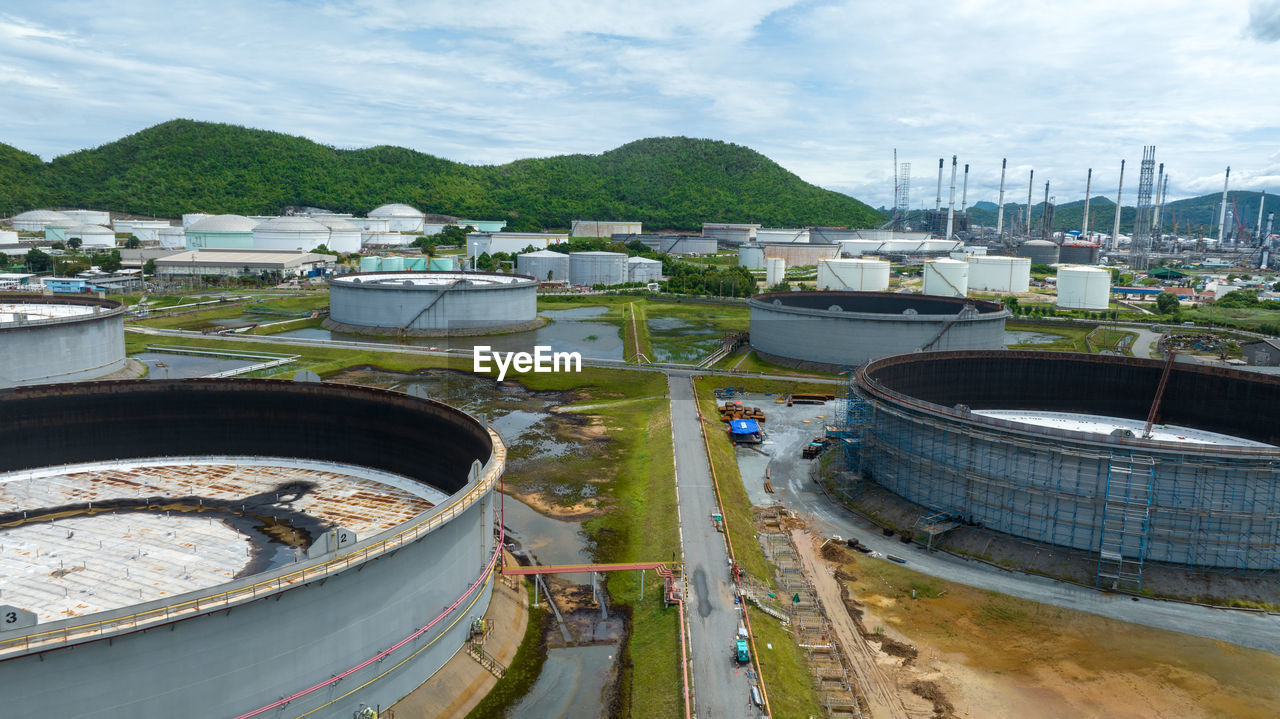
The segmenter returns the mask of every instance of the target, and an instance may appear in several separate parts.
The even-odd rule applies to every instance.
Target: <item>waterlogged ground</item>
[[[535,346],[547,346],[557,352],[577,352],[585,358],[600,359],[623,359],[623,343],[619,327],[615,324],[597,319],[610,311],[607,307],[590,306],[553,310],[543,310],[538,313],[550,321],[542,327],[530,331],[494,335],[459,337],[418,337],[370,336],[340,333],[321,328],[303,328],[280,333],[276,336],[361,342],[391,343],[440,349],[463,349],[469,351],[476,346],[489,346],[493,351],[510,352],[532,352]]]
[[[703,320],[692,320],[675,317],[658,317],[650,316],[646,321],[655,356],[653,361],[686,363],[695,362],[715,350],[719,344],[720,333],[711,319]]]

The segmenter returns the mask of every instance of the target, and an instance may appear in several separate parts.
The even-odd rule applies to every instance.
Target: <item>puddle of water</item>
[[[1050,344],[1063,338],[1058,335],[1024,330],[1004,330],[1004,342],[1006,346],[1019,345],[1029,345]]]
[[[130,356],[147,365],[149,370],[146,378],[154,380],[196,378],[219,372],[253,365],[258,361],[153,352],[142,352]],[[157,363],[163,362],[168,367],[158,367]]]
[[[524,550],[534,556],[541,565],[559,565],[589,563],[593,561],[585,538],[581,532],[581,523],[554,519],[541,514],[513,497],[505,496],[504,501],[504,520],[511,538],[519,543]]]
[[[650,338],[654,349],[654,361],[665,362],[693,362],[705,356],[715,349],[718,344],[720,333],[712,324],[704,322],[691,322],[677,317],[652,317],[647,320]]]
[[[583,321],[607,313],[608,307],[578,307],[564,310],[545,310],[538,313],[552,320],[544,326],[533,331],[497,335],[460,337],[374,337],[334,332],[321,328],[306,328],[281,332],[276,336],[410,345],[446,349],[464,349],[469,351],[476,345],[488,346],[497,351],[531,352],[535,345],[548,346],[554,351],[580,353],[583,357],[597,359],[623,359],[623,341],[618,326],[603,322]]]
[[[612,675],[617,646],[613,645],[592,646],[549,649],[541,673],[529,692],[513,710],[510,716],[544,719],[591,719],[604,715],[603,691]]]

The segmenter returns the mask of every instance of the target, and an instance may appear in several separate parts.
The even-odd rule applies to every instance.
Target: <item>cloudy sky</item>
[[[846,192],[877,206],[892,203],[892,150],[912,166],[912,206],[933,205],[939,156],[971,164],[969,201],[995,200],[1002,156],[1009,160],[1010,201],[1025,196],[1028,169],[1035,168],[1037,202],[1048,179],[1059,203],[1083,198],[1086,168],[1094,167],[1094,194],[1114,195],[1120,160],[1127,159],[1125,198],[1132,202],[1143,145],[1155,144],[1175,198],[1220,191],[1224,166],[1231,165],[1233,189],[1280,189],[1280,0],[999,2],[717,0],[673,2],[590,0],[437,2],[430,0],[272,0],[164,1],[11,0],[0,5],[0,140],[48,159],[179,117],[277,130],[341,147],[395,144],[469,163],[500,163],[524,157],[601,152],[644,136],[681,135],[736,142],[760,151],[812,183]]]

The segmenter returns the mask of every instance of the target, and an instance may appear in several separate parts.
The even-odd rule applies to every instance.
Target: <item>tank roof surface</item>
[[[94,314],[96,307],[91,305],[21,303],[0,302],[0,324],[17,323],[19,314],[24,316],[24,323],[36,320],[49,320],[85,316]]]
[[[409,285],[424,287],[433,286],[447,286],[459,281],[463,281],[475,285],[507,285],[531,281],[535,279],[524,275],[513,275],[493,273],[448,271],[436,271],[434,272],[397,272],[383,273],[373,272],[335,277],[331,281],[337,283],[371,285],[404,286]]]
[[[972,410],[976,414],[1026,424],[1071,431],[1103,435],[1111,435],[1115,430],[1129,431],[1139,437],[1146,427],[1143,420],[1087,414],[1042,411],[992,410]],[[1209,431],[1171,425],[1155,424],[1152,429],[1151,440],[1165,442],[1227,446],[1268,448],[1273,446],[1264,443]]]
[[[217,457],[148,459],[84,464],[0,474],[0,594],[6,603],[33,611],[45,622],[108,610],[205,588],[303,559],[307,547],[317,534],[339,526],[365,539],[403,523],[447,499],[443,492],[409,478],[375,470],[336,463],[273,458]]]

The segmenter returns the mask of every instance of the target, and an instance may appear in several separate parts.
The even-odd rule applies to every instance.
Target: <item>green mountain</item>
[[[573,219],[640,220],[650,229],[698,229],[703,221],[755,222],[770,226],[824,225],[866,227],[882,225],[886,217],[854,198],[810,185],[759,153],[735,144],[678,137],[642,139],[598,155],[572,155],[522,160],[499,166],[470,166],[399,147],[381,146],[357,150],[340,150],[298,137],[228,125],[175,119],[100,147],[61,156],[49,162],[0,144],[0,212],[7,214],[38,207],[88,207],[172,218],[186,212],[270,214],[295,204],[361,214],[385,202],[406,202],[426,212],[480,219],[507,219],[510,229],[567,228]]]

